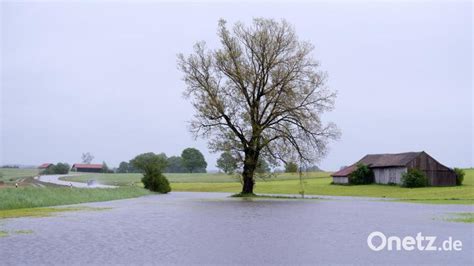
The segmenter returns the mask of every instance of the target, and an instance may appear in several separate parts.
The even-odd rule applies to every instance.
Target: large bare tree
[[[318,62],[312,58],[313,45],[299,40],[292,26],[285,21],[277,21],[270,19],[254,19],[250,27],[238,22],[229,30],[224,20],[219,20],[218,31],[221,47],[215,50],[207,49],[204,42],[195,43],[194,53],[188,56],[178,55],[178,67],[184,74],[184,80],[187,86],[185,96],[191,99],[196,112],[191,125],[191,130],[195,136],[209,139],[209,146],[212,151],[230,151],[242,162],[243,194],[253,193],[255,181],[254,174],[259,157],[262,157],[275,164],[279,162],[296,161],[302,163],[309,163],[319,160],[326,152],[329,139],[337,139],[339,132],[334,124],[321,122],[321,114],[332,109],[336,95],[325,86],[326,74],[320,71]]]

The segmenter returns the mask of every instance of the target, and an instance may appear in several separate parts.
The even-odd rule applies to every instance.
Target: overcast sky
[[[189,102],[182,98],[184,84],[176,67],[176,53],[191,53],[193,43],[204,39],[212,49],[218,46],[216,31],[218,18],[223,18],[232,23],[238,21],[249,22],[255,17],[285,19],[294,25],[300,39],[310,41],[316,48],[313,55],[328,74],[330,87],[338,92],[335,111],[325,115],[324,120],[336,122],[342,133],[341,140],[331,143],[329,155],[319,163],[322,169],[333,170],[354,162],[367,153],[391,153],[424,150],[448,166],[468,167],[474,165],[473,157],[472,28],[472,5],[470,1],[401,3],[392,2],[324,3],[250,3],[200,4],[141,2],[70,3],[66,2],[15,3],[3,1],[1,15],[1,60],[2,66],[1,89],[1,148],[0,163],[39,164],[45,162],[80,162],[82,152],[91,152],[99,163],[106,161],[111,167],[140,153],[151,151],[178,156],[185,147],[197,147],[204,153],[210,169],[215,169],[216,154],[209,154],[205,140],[194,140],[187,129],[187,123],[192,117],[193,111]]]

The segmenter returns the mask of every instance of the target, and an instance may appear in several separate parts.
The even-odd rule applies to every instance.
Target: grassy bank
[[[124,187],[107,189],[71,188],[60,187],[56,188],[53,187],[47,188],[23,187],[25,188],[6,188],[0,190],[0,212],[4,210],[52,206],[74,204],[80,203],[106,201],[136,197],[150,194],[151,192],[142,188],[134,187]]]
[[[14,183],[16,180],[24,178],[31,177],[38,175],[39,171],[38,169],[28,169],[8,168],[0,168],[0,181],[2,181],[5,183]]]

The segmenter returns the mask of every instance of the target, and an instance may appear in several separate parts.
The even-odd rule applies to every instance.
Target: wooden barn
[[[421,152],[411,152],[395,154],[373,154],[367,155],[354,164],[332,174],[334,184],[335,183],[349,183],[349,175],[357,168],[357,164],[361,163],[367,165],[374,171],[375,183],[386,184],[393,183],[400,184],[402,175],[410,169],[415,168],[420,170],[425,173],[431,186],[456,186],[456,176],[453,170],[443,165],[425,152]]]
[[[98,173],[102,172],[102,168],[103,168],[102,164],[77,164],[77,163],[72,166],[71,171],[82,172],[93,172]]]

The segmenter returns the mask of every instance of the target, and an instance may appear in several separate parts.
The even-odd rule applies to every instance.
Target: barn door
[[[389,170],[389,178],[388,183],[396,183],[396,169],[392,168],[390,169]]]

